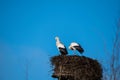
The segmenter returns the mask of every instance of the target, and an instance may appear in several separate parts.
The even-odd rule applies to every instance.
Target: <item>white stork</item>
[[[76,51],[76,50],[80,52],[81,54],[85,51],[84,50],[81,46],[81,45],[75,42],[72,42],[69,47],[69,49],[72,49],[70,50]]]
[[[67,50],[65,46],[65,45],[60,42],[59,37],[55,37],[56,43],[56,45],[58,49],[61,54],[61,55],[65,55],[68,54]]]

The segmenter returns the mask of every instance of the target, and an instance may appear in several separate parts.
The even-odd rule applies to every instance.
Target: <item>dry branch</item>
[[[94,60],[90,58],[84,56],[70,55],[72,56],[68,55],[70,56],[65,56],[57,55],[59,56],[55,56],[51,58],[51,63],[54,69],[53,68],[54,73],[53,73],[52,77],[57,78],[62,78],[59,80],[69,80],[67,79],[72,80],[101,80],[102,76],[102,70],[101,66],[98,62],[97,60]]]

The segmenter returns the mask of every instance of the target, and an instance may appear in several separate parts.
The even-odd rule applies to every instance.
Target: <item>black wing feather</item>
[[[66,48],[63,48],[59,47],[59,50],[62,55],[65,55],[69,53],[67,51]]]
[[[77,50],[81,53],[85,52],[84,51],[84,50],[80,45],[78,46],[74,46],[76,50]]]

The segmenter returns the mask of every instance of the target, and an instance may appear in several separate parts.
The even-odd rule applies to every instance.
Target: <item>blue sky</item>
[[[118,0],[91,0],[93,1],[87,0],[33,0],[35,1],[29,0],[1,0],[0,3],[0,54],[1,58],[0,69],[0,80],[25,80],[25,65],[28,64],[28,68],[29,80],[53,80],[51,77],[51,71],[49,60],[51,56],[58,55],[59,53],[56,47],[55,42],[55,36],[59,36],[62,43],[63,43],[68,47],[71,42],[75,41],[81,44],[85,51],[84,55],[98,60],[103,63],[106,59],[106,55],[104,50],[104,46],[106,46],[106,49],[110,52],[111,52],[113,39],[114,37],[115,26],[117,25],[118,19],[120,16],[120,1]],[[69,49],[69,55],[74,54]]]

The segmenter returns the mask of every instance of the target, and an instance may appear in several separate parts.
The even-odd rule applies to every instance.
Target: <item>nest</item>
[[[55,56],[51,58],[51,64],[53,67],[53,72],[54,72],[52,76],[54,78],[59,78],[59,80],[69,80],[67,79],[72,80],[101,80],[102,76],[102,70],[101,66],[98,62],[97,60],[94,60],[90,58],[83,56],[71,55],[65,56],[57,55],[59,56]]]

